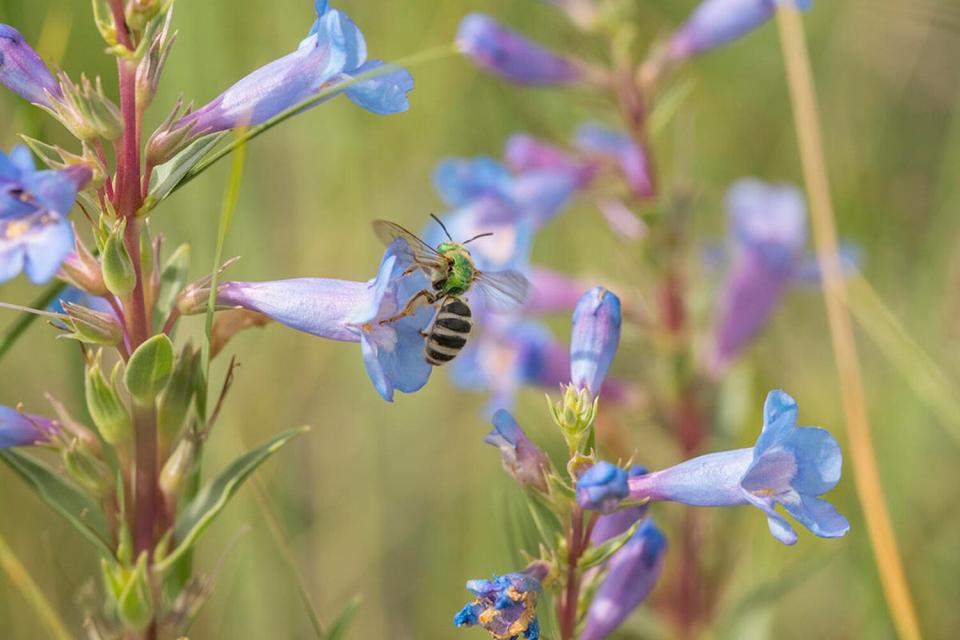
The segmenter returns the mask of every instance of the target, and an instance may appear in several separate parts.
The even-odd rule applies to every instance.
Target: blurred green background
[[[310,423],[314,431],[267,464],[258,476],[283,538],[273,535],[251,484],[244,489],[202,541],[197,567],[217,574],[215,590],[192,633],[193,638],[308,638],[312,632],[285,556],[292,559],[314,604],[327,620],[358,594],[364,600],[350,638],[483,638],[483,631],[454,631],[451,617],[467,598],[463,581],[516,568],[509,535],[517,494],[493,449],[483,444],[482,398],[454,390],[441,372],[422,392],[384,404],[366,379],[357,345],[324,342],[276,326],[243,334],[230,345],[242,365],[228,406],[207,450],[206,470],[218,470],[241,451],[280,429]],[[865,277],[945,374],[952,392],[959,377],[960,181],[960,8],[954,0],[858,0],[818,4],[806,17],[820,99],[840,233],[863,248]],[[463,59],[449,57],[416,67],[410,113],[385,118],[368,114],[341,98],[285,124],[251,145],[239,207],[225,252],[244,257],[229,275],[237,280],[322,276],[363,280],[374,275],[381,247],[369,229],[370,219],[384,217],[418,229],[441,204],[431,188],[431,169],[443,155],[501,154],[504,138],[519,130],[564,140],[582,118],[601,112],[592,96],[518,88],[478,72]],[[710,636],[728,638],[884,638],[893,636],[848,465],[832,500],[852,521],[851,533],[840,541],[822,541],[804,532],[794,549],[771,539],[759,512],[745,508],[709,514],[726,554],[735,557]],[[747,175],[800,182],[797,153],[776,28],[769,26],[696,62],[683,72],[694,91],[653,142],[665,181],[693,184],[698,241],[723,235],[722,193],[733,180]],[[868,399],[883,481],[912,591],[928,638],[960,636],[960,479],[957,431],[909,386],[914,372],[893,366],[883,353],[892,346],[860,336]],[[820,294],[811,288],[792,293],[763,337],[720,390],[713,447],[747,446],[756,437],[763,395],[771,388],[784,388],[799,399],[802,423],[827,426],[846,444],[838,387]],[[158,123],[179,94],[202,105],[248,71],[294,49],[313,19],[309,0],[181,0],[174,19],[180,34],[148,123]],[[579,36],[549,4],[528,1],[422,0],[402,3],[346,0],[336,3],[363,28],[372,56],[392,59],[449,42],[465,12],[480,9],[557,47],[591,56],[604,53],[598,42]],[[6,468],[0,468],[0,530],[69,624],[79,625],[74,599],[97,565],[78,536],[33,498]],[[84,0],[0,0],[0,21],[14,25],[72,74],[100,75],[113,92],[115,76]],[[628,273],[639,247],[618,243],[586,198],[538,236],[538,262],[649,296]],[[38,322],[1,365],[0,401],[44,412],[46,390],[79,407],[81,366],[77,347]],[[154,215],[153,228],[166,235],[168,247],[191,241],[196,276],[209,269],[228,163],[224,163],[175,195]],[[654,468],[679,460],[673,441],[648,415],[607,415],[623,447]],[[67,134],[44,115],[5,92],[0,100],[0,139],[7,150],[21,132],[68,145]],[[634,0],[632,10],[640,42],[650,41],[681,22],[695,1]],[[0,574],[0,638],[40,638],[36,618],[7,576]],[[657,621],[669,592],[661,585],[621,637],[670,638],[670,627]],[[649,354],[636,330],[628,330],[614,369],[619,376],[643,384]],[[553,441],[539,389],[522,393],[517,419],[542,442]],[[717,275],[692,263],[696,325],[706,329]],[[35,293],[22,279],[0,288],[2,300],[26,303]],[[657,518],[671,532],[681,510],[658,505]],[[201,320],[187,320],[183,330],[199,335]],[[0,330],[15,318],[3,310]],[[664,576],[677,562],[675,545]]]

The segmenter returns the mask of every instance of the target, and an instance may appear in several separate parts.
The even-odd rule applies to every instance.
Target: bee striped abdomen
[[[456,357],[465,345],[472,327],[472,314],[468,305],[459,298],[452,297],[443,302],[438,312],[426,341],[425,356],[427,362],[434,366],[439,366],[451,361]]]

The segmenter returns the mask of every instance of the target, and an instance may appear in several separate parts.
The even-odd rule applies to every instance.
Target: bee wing
[[[384,245],[389,247],[395,239],[400,238],[404,239],[406,243],[406,253],[418,265],[435,268],[442,268],[445,263],[441,256],[435,249],[424,242],[410,231],[395,223],[383,220],[374,220],[372,224],[375,233]]]
[[[523,304],[527,297],[530,284],[526,277],[516,271],[509,270],[494,272],[478,272],[475,282],[484,295],[486,304],[490,310],[497,312],[507,312],[515,310]]]

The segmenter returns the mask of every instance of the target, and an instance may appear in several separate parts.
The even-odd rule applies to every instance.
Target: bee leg
[[[409,301],[401,312],[394,316],[380,321],[381,325],[395,322],[416,312],[419,307],[423,304],[433,304],[436,300],[436,295],[425,289],[419,292],[412,298]]]

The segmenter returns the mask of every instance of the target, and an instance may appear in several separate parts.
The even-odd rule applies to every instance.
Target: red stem
[[[577,613],[579,601],[580,579],[578,565],[579,560],[584,550],[586,538],[583,532],[583,520],[581,511],[578,506],[571,514],[571,526],[567,539],[569,552],[566,576],[565,593],[558,602],[558,615],[560,627],[560,640],[573,640],[576,631]],[[592,530],[593,520],[587,529]]]

